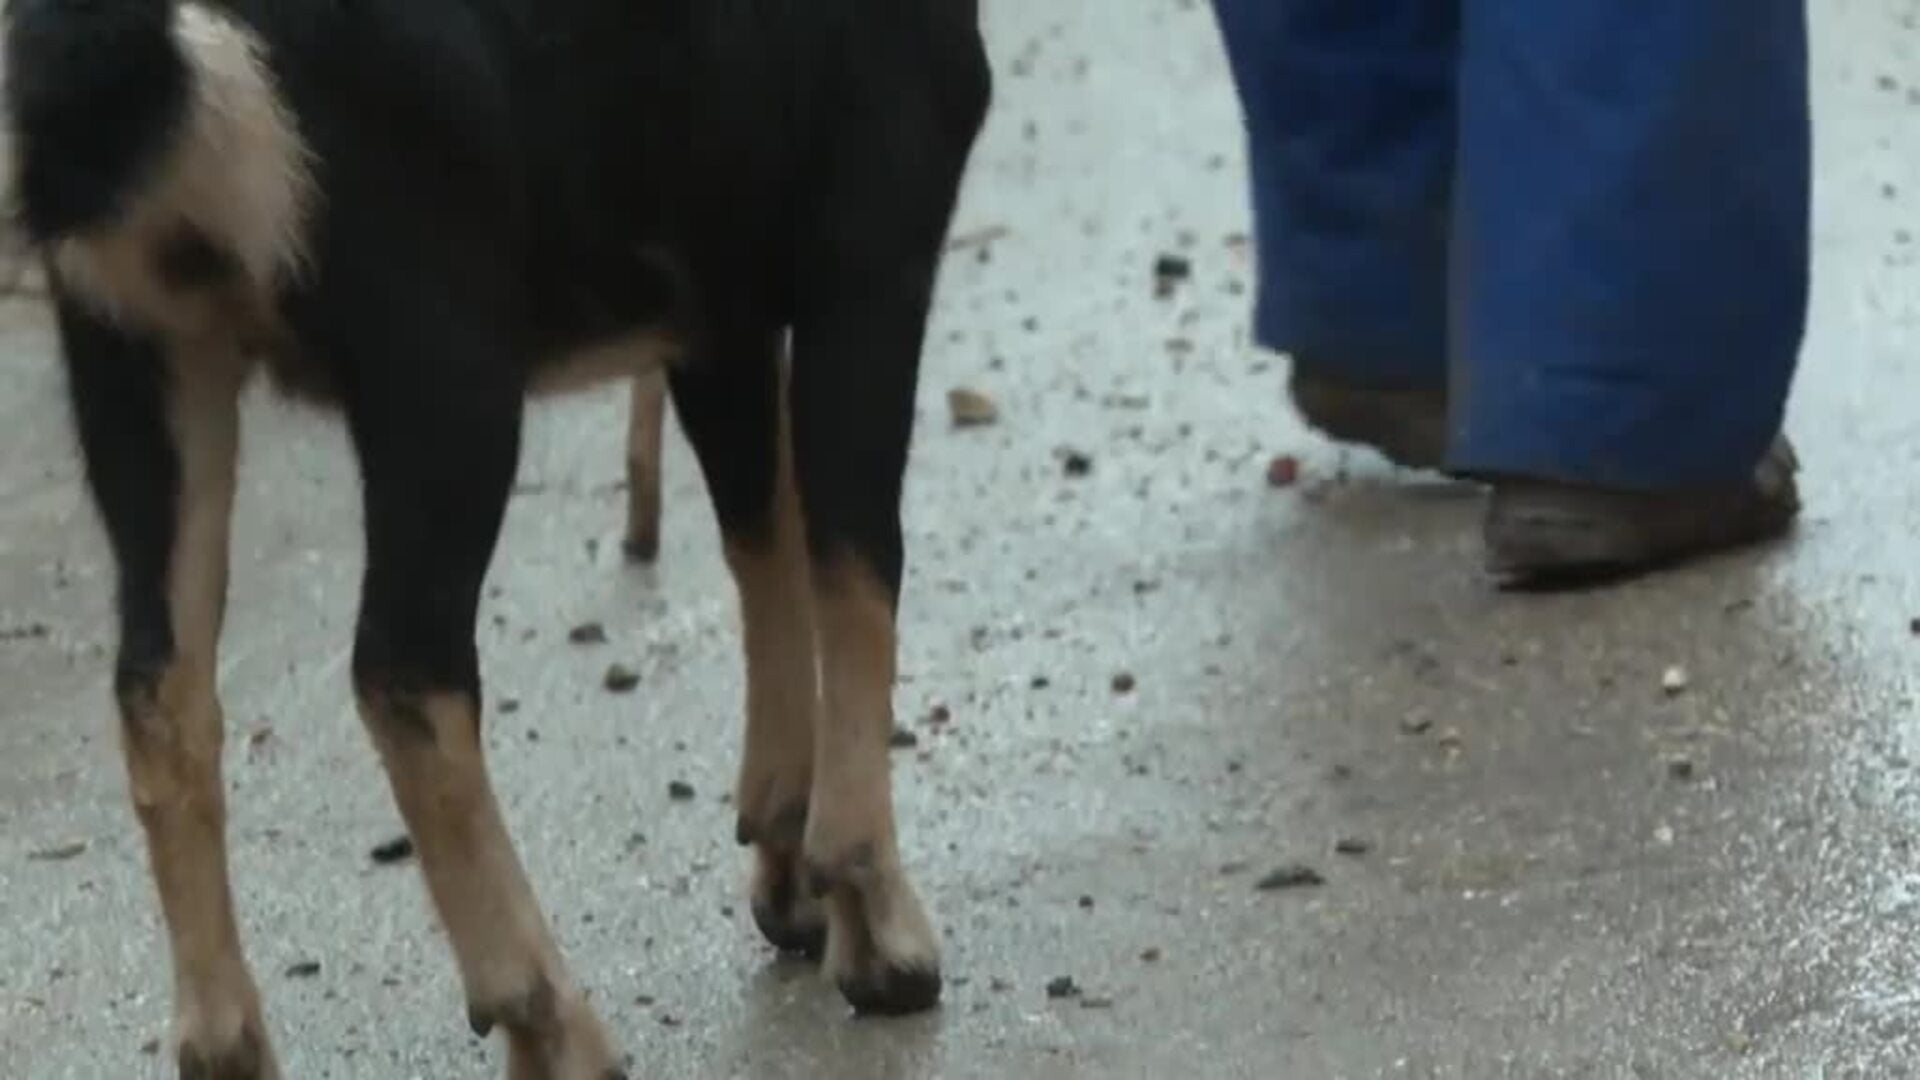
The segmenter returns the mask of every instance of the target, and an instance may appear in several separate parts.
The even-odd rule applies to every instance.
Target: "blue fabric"
[[[1256,329],[1262,343],[1359,382],[1452,386],[1450,467],[1466,473],[1517,474],[1627,488],[1683,488],[1727,483],[1746,476],[1780,426],[1803,334],[1808,284],[1810,141],[1805,0],[1214,0],[1247,120],[1260,277]]]

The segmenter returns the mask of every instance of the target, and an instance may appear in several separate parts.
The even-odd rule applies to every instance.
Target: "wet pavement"
[[[1816,22],[1820,120],[1817,303],[1791,424],[1805,456],[1806,521],[1788,544],[1600,594],[1501,596],[1477,571],[1477,495],[1313,440],[1281,406],[1282,366],[1245,345],[1248,266],[1237,121],[1209,15],[1195,0],[988,0],[1000,100],[965,199],[929,353],[912,490],[899,716],[920,738],[896,757],[904,847],[947,939],[948,998],[935,1016],[858,1023],[811,970],[771,962],[745,915],[729,805],[740,684],[733,599],[690,457],[673,442],[663,567],[642,573],[619,561],[624,393],[614,390],[538,406],[482,625],[495,777],[515,833],[572,962],[646,1077],[1900,1077],[1920,1063],[1920,982],[1915,982],[1920,660],[1920,374],[1912,364],[1920,320],[1920,32],[1904,0],[1820,0]],[[496,1077],[502,1054],[466,1034],[457,984],[414,871],[370,860],[397,820],[348,698],[347,659],[359,552],[355,485],[343,436],[324,418],[261,394],[250,403],[225,658],[235,873],[250,951],[291,1078]],[[117,755],[108,691],[110,572],[82,492],[43,312],[19,301],[0,320],[0,685],[0,927],[0,1073],[33,1079],[165,1076],[168,968]],[[954,385],[984,390],[1000,404],[997,425],[955,429],[944,399]],[[1190,258],[1194,276],[1157,300],[1152,265],[1166,251]],[[1319,887],[1259,890],[1263,877],[1298,864],[1325,878]],[[616,660],[642,676],[629,696],[602,688]],[[1269,486],[1275,456],[1297,456],[1298,483]],[[603,622],[606,645],[569,645],[570,627]]]

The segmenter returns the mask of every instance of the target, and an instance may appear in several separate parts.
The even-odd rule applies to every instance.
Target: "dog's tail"
[[[160,165],[189,116],[193,75],[176,33],[176,0],[7,0],[4,36],[4,108],[14,141],[15,193],[22,226],[31,240],[43,244],[112,220]]]

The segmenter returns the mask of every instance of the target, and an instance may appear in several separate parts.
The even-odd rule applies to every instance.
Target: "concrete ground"
[[[1816,17],[1820,136],[1817,302],[1792,425],[1806,457],[1804,526],[1787,545],[1593,596],[1499,596],[1477,572],[1475,492],[1407,477],[1311,439],[1281,405],[1282,368],[1245,344],[1247,261],[1237,120],[1209,15],[1199,0],[988,0],[1001,100],[967,193],[927,364],[909,513],[912,558],[898,708],[920,743],[896,757],[905,848],[948,937],[949,997],[936,1016],[858,1023],[810,970],[770,963],[744,915],[728,805],[740,690],[732,598],[690,458],[673,445],[664,567],[655,575],[621,565],[621,393],[539,405],[482,629],[494,693],[493,766],[512,824],[575,967],[648,1077],[1900,1077],[1920,1063],[1916,868],[1920,578],[1920,419],[1918,230],[1920,38],[1905,0],[1820,0]],[[252,956],[291,1078],[499,1076],[501,1053],[466,1034],[457,985],[413,871],[371,863],[396,820],[348,698],[346,670],[358,551],[355,487],[343,437],[323,419],[263,396],[250,404],[225,673],[236,880]],[[163,1076],[170,977],[117,754],[107,686],[110,574],[81,486],[43,312],[16,302],[0,326],[0,687],[0,1075],[35,1079]],[[953,430],[943,397],[956,384],[990,392],[1003,409],[996,427]],[[1191,256],[1195,279],[1154,300],[1150,266],[1170,249]],[[1255,881],[1289,863],[1316,868],[1323,887],[1262,893]],[[601,675],[616,660],[642,672],[638,694],[610,696]],[[1298,454],[1302,483],[1270,489],[1268,460]],[[569,646],[570,626],[604,622],[606,646]],[[1089,476],[1064,475],[1063,447],[1091,457]],[[1050,1001],[1047,983],[1065,975],[1082,997]]]

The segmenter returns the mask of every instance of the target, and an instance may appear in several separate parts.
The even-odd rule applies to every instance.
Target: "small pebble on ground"
[[[991,397],[979,391],[964,387],[955,387],[948,392],[948,403],[951,420],[956,427],[976,427],[990,425],[999,419],[999,407]]]
[[[606,690],[619,694],[629,693],[638,687],[641,680],[638,672],[624,664],[616,663],[609,666],[603,679]]]
[[[393,865],[410,859],[415,854],[415,848],[410,836],[401,835],[376,846],[370,851],[370,857],[376,865]]]
[[[1319,871],[1303,864],[1291,864],[1276,869],[1261,879],[1255,886],[1258,891],[1267,892],[1319,887],[1325,884],[1325,878]]]
[[[1291,487],[1298,482],[1300,475],[1300,463],[1297,457],[1290,455],[1275,456],[1270,462],[1267,471],[1267,481],[1270,487],[1277,489]]]

